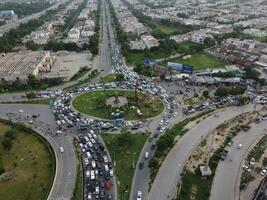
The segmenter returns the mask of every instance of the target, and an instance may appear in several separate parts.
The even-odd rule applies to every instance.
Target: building
[[[6,20],[14,20],[18,17],[17,16],[13,10],[2,10],[4,11],[0,11],[0,18],[2,18]]]
[[[251,29],[246,29],[242,32],[245,34],[246,34],[256,37],[262,37],[266,36],[266,31],[263,31],[259,29],[249,28]]]
[[[23,51],[21,52],[13,52],[5,54],[6,53],[2,53],[0,59],[0,79],[11,83],[12,82],[18,79],[22,82],[26,82],[28,79],[28,77],[31,73],[31,75],[38,76],[40,72],[46,72],[50,71],[53,66],[54,63],[56,58],[51,56],[49,51]]]

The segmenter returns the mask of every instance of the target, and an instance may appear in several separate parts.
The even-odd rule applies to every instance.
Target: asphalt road
[[[267,124],[264,120],[258,124],[252,124],[251,128],[246,132],[242,131],[234,138],[234,142],[232,146],[227,148],[229,152],[226,159],[224,161],[220,161],[216,170],[216,173],[214,178],[212,187],[211,192],[210,200],[234,200],[239,199],[239,185],[241,172],[243,171],[242,167],[242,163],[244,156],[247,152],[251,145],[261,136],[266,133]],[[242,149],[237,149],[237,145],[241,143],[243,145]]]
[[[53,133],[57,130],[54,118],[48,106],[42,105],[33,105],[21,104],[23,105],[15,104],[0,104],[0,117],[8,118],[7,113],[15,113],[10,115],[12,120],[27,123],[29,124],[30,119],[26,119],[26,116],[40,115],[34,122],[31,126],[44,136],[52,146],[56,154],[57,164],[57,168],[54,183],[48,199],[51,200],[56,200],[71,199],[72,196],[76,178],[76,158],[71,141],[72,137],[63,135],[57,136],[52,136]],[[64,149],[64,153],[60,153],[58,149],[62,146]],[[17,112],[22,109],[24,112],[22,113]],[[50,132],[51,129],[52,134]],[[50,130],[47,129],[50,128]]]
[[[50,10],[55,9],[60,5],[63,3],[65,3],[65,1],[63,1],[61,2],[56,4],[42,11],[26,17],[21,19],[18,19],[17,21],[0,26],[0,36],[4,33],[9,31],[10,30],[17,27],[21,24],[26,23],[31,20],[34,19],[38,18],[46,13],[46,11]]]
[[[169,153],[165,159],[155,179],[148,197],[143,199],[156,200],[164,200],[171,199],[175,194],[176,188],[185,164],[189,157],[192,153],[195,148],[201,143],[202,138],[205,138],[211,130],[215,129],[219,125],[228,120],[242,113],[253,110],[253,106],[250,104],[245,106],[239,107],[231,107],[219,112],[218,111],[219,117],[210,116],[196,125],[185,134],[176,144]]]

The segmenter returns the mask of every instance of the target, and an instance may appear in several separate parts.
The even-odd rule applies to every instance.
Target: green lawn
[[[102,137],[107,146],[113,161],[113,164],[116,163],[116,166],[114,166],[115,170],[115,172],[118,184],[118,199],[121,200],[125,200],[129,199],[129,195],[131,188],[132,180],[134,172],[133,165],[133,161],[135,165],[137,163],[136,162],[142,149],[144,144],[147,139],[148,135],[131,135],[131,139],[132,141],[131,145],[127,145],[127,148],[119,146],[118,141],[119,134],[102,134]],[[123,191],[127,190],[127,192]]]
[[[111,108],[106,105],[106,101],[108,98],[116,95],[117,92],[118,96],[123,96],[127,98],[128,104],[120,108],[121,111],[124,111],[124,114],[120,115],[127,120],[134,120],[157,116],[159,114],[163,111],[164,107],[163,103],[159,100],[155,98],[151,97],[151,100],[146,100],[147,95],[142,94],[138,92],[139,98],[138,102],[135,101],[135,91],[117,90],[103,90],[99,91],[90,92],[82,94],[74,99],[73,104],[74,108],[78,111],[95,117],[107,119],[113,119],[110,113],[115,111],[119,108]],[[134,106],[140,109],[144,116],[139,116],[136,111],[129,107]]]
[[[171,60],[169,60],[169,62],[173,62],[185,64],[192,65],[194,68],[194,70],[200,70],[208,68],[220,68],[225,66],[226,62],[223,60],[219,58],[217,58],[204,52],[199,52],[201,53],[196,53],[191,55],[191,58],[185,59],[180,58],[176,58]],[[165,62],[165,65],[167,65],[167,62]]]
[[[109,74],[103,77],[101,77],[99,82],[102,83],[107,83],[114,82],[116,78],[116,74],[112,74],[114,73],[110,74]]]
[[[12,176],[10,180],[6,181],[0,181],[0,198],[6,200],[24,199],[31,200],[39,200],[46,199],[50,189],[53,180],[54,174],[54,158],[49,149],[42,141],[40,138],[35,135],[21,130],[17,128],[16,129],[15,139],[12,140],[13,145],[10,150],[5,150],[0,143],[0,155],[2,155],[2,161],[6,172],[11,172]],[[2,143],[5,133],[12,128],[11,127],[1,122],[0,125],[0,142]]]

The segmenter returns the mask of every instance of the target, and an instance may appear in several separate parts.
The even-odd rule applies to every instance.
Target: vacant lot
[[[11,126],[4,124],[0,121],[0,153],[5,171],[11,173],[11,179],[6,181],[0,181],[0,199],[7,200],[39,200],[46,199],[50,189],[53,180],[54,174],[54,159],[49,150],[47,146],[36,136],[30,133],[25,132],[18,129],[12,129],[15,133],[15,137],[12,141],[12,146],[10,150],[4,149],[2,143],[8,130],[11,130]]]

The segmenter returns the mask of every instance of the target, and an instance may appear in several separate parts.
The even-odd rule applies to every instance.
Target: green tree
[[[36,97],[36,96],[35,92],[30,92],[26,94],[26,96],[28,99],[32,99]]]
[[[2,141],[1,143],[4,149],[6,150],[10,150],[12,147],[12,140],[8,138],[5,137]]]
[[[204,92],[203,90],[202,96],[206,98],[209,98],[209,92],[210,91],[206,90]]]
[[[120,82],[125,80],[123,79],[125,78],[123,73],[119,73],[117,74],[116,75],[116,81]]]
[[[216,89],[215,95],[221,97],[223,97],[228,96],[229,92],[227,87],[223,86],[219,87]]]
[[[215,39],[211,37],[208,37],[204,39],[204,43],[206,47],[211,47],[215,45],[216,44],[216,40]]]

